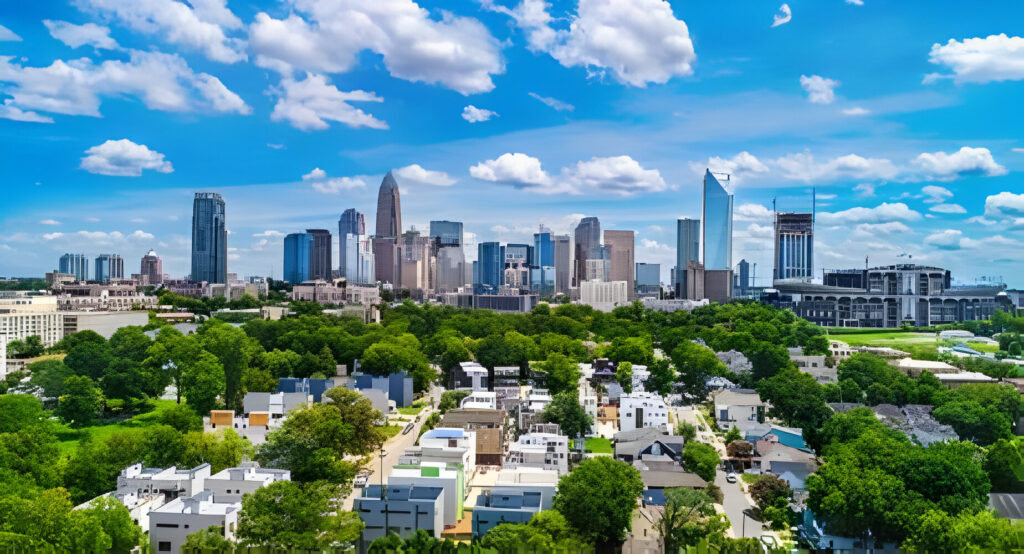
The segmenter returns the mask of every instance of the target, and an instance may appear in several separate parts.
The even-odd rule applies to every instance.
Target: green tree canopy
[[[291,481],[278,481],[244,496],[238,522],[237,537],[248,545],[310,550],[327,548],[337,544],[345,545],[353,543],[361,534],[364,525],[355,513],[343,511],[340,504],[338,487],[321,483],[311,483],[304,485]]]
[[[551,402],[547,405],[542,413],[542,417],[545,422],[558,424],[562,432],[571,437],[581,437],[589,433],[594,420],[585,410],[578,400],[578,394],[576,390],[560,392],[554,396]]]
[[[560,479],[554,501],[554,509],[561,513],[581,538],[593,543],[620,543],[631,528],[632,514],[643,488],[640,472],[628,464],[606,457],[596,457],[583,460],[572,472]]]

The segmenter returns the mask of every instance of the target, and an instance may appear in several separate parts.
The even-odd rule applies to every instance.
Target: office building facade
[[[124,279],[124,263],[122,258],[116,254],[100,254],[95,260],[95,268],[94,272],[96,280],[102,283],[108,283],[113,279]]]
[[[660,297],[660,288],[661,268],[660,264],[644,263],[640,262],[635,264],[635,272],[636,294],[640,297]]]
[[[162,262],[161,258],[157,256],[154,250],[149,250],[147,254],[141,259],[140,268],[140,273],[147,281],[151,285],[156,285],[162,283],[163,279]]]
[[[475,270],[474,293],[479,294],[497,294],[498,290],[504,283],[505,255],[505,248],[497,242],[480,242],[478,246],[478,258],[475,264]]]
[[[601,234],[600,223],[597,217],[584,217],[574,230],[574,261],[573,286],[578,287],[581,282],[586,280],[586,260],[594,258],[600,247]]]
[[[219,193],[200,192],[195,194],[193,209],[192,231],[191,272],[190,277],[193,282],[227,283],[227,238],[225,202]]]
[[[635,296],[635,244],[634,231],[620,230],[605,230],[604,235],[604,245],[609,251],[608,258],[609,262],[608,281],[626,281],[628,299],[632,300]]]
[[[572,281],[572,243],[570,235],[557,235],[553,237],[554,245],[554,261],[555,277],[554,286],[556,294],[569,294]]]
[[[773,278],[777,280],[788,279],[797,279],[810,280],[813,276],[813,215],[809,213],[776,213],[774,231],[774,273]]]
[[[314,237],[309,233],[291,233],[284,238],[283,279],[294,285],[312,279],[311,266]]]
[[[699,219],[682,218],[677,220],[677,244],[676,263],[673,274],[673,285],[677,299],[685,297],[687,285],[684,281],[688,262],[700,262],[701,223]]]
[[[399,242],[402,228],[401,219],[401,204],[398,184],[390,170],[383,179],[379,189],[376,216],[376,231],[373,244],[375,262],[376,280],[398,285],[400,277],[400,266],[401,262]]]
[[[552,295],[555,291],[555,245],[554,236],[550,230],[541,226],[538,233],[534,233],[533,257],[530,268],[530,282],[531,290],[541,295]]]
[[[430,237],[437,238],[440,247],[462,247],[464,243],[463,223],[443,220],[441,221],[430,221]]]
[[[339,220],[338,230],[339,252],[339,275],[348,278],[349,281],[353,281],[353,277],[358,274],[358,268],[349,269],[349,263],[350,257],[348,248],[349,244],[348,237],[350,235],[360,237],[366,234],[365,221],[365,215],[351,208],[344,211]]]
[[[750,268],[750,263],[743,259],[737,264],[736,272],[734,278],[734,294],[740,298],[747,298],[751,291],[752,286]]]
[[[342,275],[349,283],[360,284],[373,284],[375,280],[373,247],[372,239],[365,235],[346,234],[345,239],[346,246],[345,251],[346,259],[344,267],[345,271]]]
[[[64,253],[61,257],[59,261],[58,269],[60,273],[74,275],[78,281],[87,281],[89,278],[89,259],[83,254]]]
[[[310,274],[312,279],[321,279],[327,281],[331,280],[333,276],[332,251],[332,238],[330,232],[325,229],[307,229],[307,233],[311,235],[313,239],[311,251],[310,268]]]
[[[707,169],[704,179],[703,210],[703,263],[706,270],[732,270],[732,252],[733,206],[734,198],[713,174]]]

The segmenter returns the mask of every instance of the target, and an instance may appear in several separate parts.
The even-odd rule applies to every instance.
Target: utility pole
[[[384,535],[386,538],[389,533],[389,508],[387,492],[384,475],[384,443],[382,442],[380,446],[380,464],[381,468],[380,472],[381,486],[384,503],[385,518]]]

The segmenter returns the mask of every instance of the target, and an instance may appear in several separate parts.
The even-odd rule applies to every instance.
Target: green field
[[[422,410],[426,403],[422,400],[418,401],[414,402],[411,406],[398,408],[397,410],[401,415],[405,415],[414,416],[419,414]]]
[[[91,434],[95,439],[104,440],[118,432],[130,429],[138,429],[158,425],[161,413],[165,410],[174,406],[176,402],[172,400],[151,400],[153,410],[122,421],[101,425],[86,427],[79,429],[73,429],[63,426],[58,433],[58,448],[62,454],[71,455],[76,448],[78,444],[87,434]]]
[[[937,358],[937,348],[941,344],[934,333],[905,331],[886,329],[862,329],[858,330],[842,328],[826,329],[830,339],[844,342],[852,346],[888,347],[907,352],[915,358],[933,360]]]
[[[597,437],[593,437],[591,438],[587,438],[585,447],[587,453],[604,454],[613,454],[611,442],[609,439]]]

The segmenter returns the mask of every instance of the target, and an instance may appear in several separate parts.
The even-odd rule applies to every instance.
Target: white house
[[[283,423],[283,418],[274,418],[270,412],[263,411],[257,412],[255,411],[243,416],[236,416],[232,410],[212,410],[209,417],[204,417],[204,432],[213,432],[226,428],[232,428],[241,436],[250,440],[253,445],[259,445],[264,443],[269,432],[279,427]]]
[[[461,400],[460,408],[485,409],[497,410],[497,396],[496,392],[479,391],[475,390],[470,394]]]
[[[560,434],[541,432],[532,432],[521,435],[517,442],[510,445],[509,452],[506,458],[504,467],[512,469],[523,467],[532,467],[557,471],[560,476],[568,473],[568,437]]]
[[[117,487],[115,493],[119,495],[134,494],[140,497],[150,494],[159,494],[164,496],[166,502],[182,496],[191,496],[204,490],[205,480],[211,476],[211,464],[205,463],[191,469],[179,469],[173,466],[166,468],[146,468],[140,463],[129,466],[121,471],[117,479]]]
[[[557,470],[525,466],[513,468],[504,468],[500,470],[492,489],[493,494],[516,492],[536,492],[540,494],[541,502],[540,510],[547,510],[552,509],[553,500],[560,475]]]
[[[735,426],[743,431],[759,424],[759,415],[762,419],[767,406],[755,391],[740,389],[725,389],[714,395],[715,415],[720,429],[727,430]]]
[[[243,400],[243,414],[247,415],[256,412],[267,412],[275,419],[282,418],[294,408],[305,405],[311,405],[313,401],[313,396],[303,392],[280,392],[276,393],[258,392],[247,392]]]
[[[462,518],[461,508],[466,498],[468,478],[455,466],[444,463],[423,461],[417,464],[401,464],[394,467],[388,479],[388,487],[403,486],[410,486],[430,488],[439,487],[444,490],[443,501],[443,525],[453,525]]]
[[[205,488],[213,493],[217,502],[241,502],[243,496],[277,481],[290,481],[290,471],[282,469],[260,468],[257,462],[244,462],[238,467],[225,469],[207,478],[205,482]]]
[[[621,395],[619,399],[619,431],[629,431],[640,428],[661,427],[668,428],[668,409],[663,398],[657,394],[644,392],[636,392]]]
[[[419,440],[419,446],[414,449],[408,449],[406,453],[418,457],[421,462],[458,463],[462,464],[465,469],[465,475],[467,482],[475,471],[476,449],[476,431],[459,428],[435,428],[423,434]]]
[[[241,506],[239,502],[216,502],[212,491],[203,491],[191,496],[178,498],[149,513],[149,536],[152,553],[179,552],[189,535],[213,526],[222,526],[225,539],[234,540],[238,516]]]

